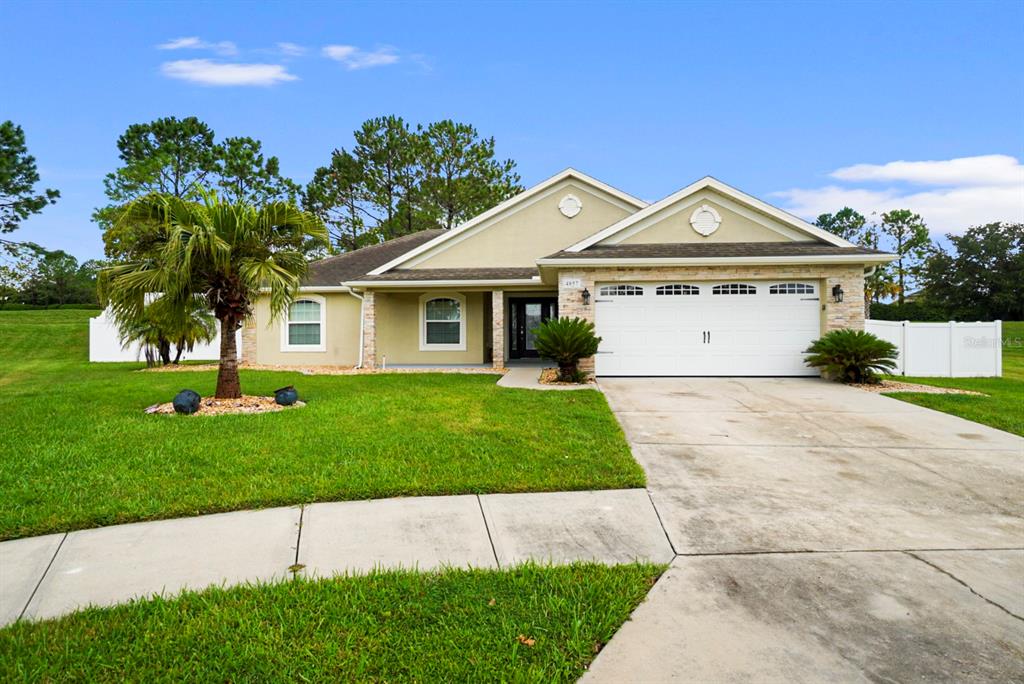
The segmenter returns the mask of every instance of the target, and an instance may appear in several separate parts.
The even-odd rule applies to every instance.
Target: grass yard
[[[644,486],[644,476],[602,394],[595,392],[543,392],[498,388],[494,376],[439,374],[307,377],[296,373],[242,371],[243,392],[266,395],[282,385],[295,384],[308,407],[270,414],[199,417],[144,415],[142,410],[188,386],[206,397],[215,387],[215,372],[139,373],[142,364],[88,364],[87,359],[88,319],[95,311],[52,311],[0,312],[0,539],[150,519],[307,502],[410,495],[598,489]]]
[[[985,393],[990,396],[895,393],[888,396],[929,408],[949,413],[1002,430],[1024,436],[1024,322],[1003,322],[1003,378],[895,378],[902,380],[937,386],[957,388]]]
[[[512,570],[449,570],[433,574],[397,571],[319,581],[299,580],[273,585],[213,589],[168,600],[156,599],[105,609],[89,609],[54,621],[16,624],[0,631],[0,681],[154,682],[173,681],[499,681],[574,682],[648,591],[665,567],[649,565],[606,566],[582,564],[560,567],[521,566]]]

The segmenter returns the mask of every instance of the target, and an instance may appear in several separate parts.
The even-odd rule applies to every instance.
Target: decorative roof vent
[[[559,211],[568,218],[572,218],[579,214],[582,208],[582,203],[579,198],[572,194],[569,194],[562,198],[558,205]]]
[[[701,206],[692,213],[690,219],[690,223],[693,229],[700,234],[706,237],[715,232],[719,227],[721,223],[721,218],[717,211],[712,207],[706,204]]]

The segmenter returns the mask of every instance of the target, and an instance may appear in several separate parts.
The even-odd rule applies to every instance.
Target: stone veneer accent
[[[371,289],[363,293],[362,314],[362,324],[363,328],[362,343],[362,367],[374,370],[376,366],[376,341],[375,318],[375,293]]]
[[[257,363],[256,321],[254,316],[249,317],[251,318],[246,319],[242,327],[241,340],[242,344],[241,353],[241,361],[244,363]]]
[[[811,279],[818,280],[821,300],[824,306],[822,318],[822,333],[843,328],[864,330],[864,286],[863,265],[822,265],[757,266],[643,267],[591,267],[571,268],[559,271],[559,280],[577,278],[582,282],[580,288],[570,290],[559,287],[559,317],[579,317],[593,322],[595,301],[598,295],[596,283],[631,282],[701,281]],[[844,302],[834,303],[831,296],[832,286],[840,284],[844,292]],[[592,375],[594,371],[594,359],[591,357],[580,361],[580,369]],[[591,303],[584,307],[581,294],[584,287],[591,292]]]
[[[493,290],[491,307],[492,315],[492,365],[495,370],[502,370],[505,366],[505,321],[504,290]]]

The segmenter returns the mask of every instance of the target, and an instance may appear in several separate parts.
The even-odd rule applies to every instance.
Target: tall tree
[[[13,232],[30,215],[41,212],[46,205],[55,203],[60,195],[58,190],[47,189],[38,194],[34,188],[40,179],[36,166],[35,158],[28,153],[23,129],[11,121],[5,121],[0,124],[0,234]],[[3,240],[3,244],[11,244],[8,240]]]
[[[414,217],[417,201],[415,194],[416,180],[418,175],[417,144],[416,136],[402,117],[388,116],[367,120],[355,134],[354,156],[362,162],[368,196],[373,204],[382,211],[377,220],[377,227],[384,241],[413,231]]]
[[[274,201],[295,201],[301,189],[296,183],[280,174],[280,165],[277,156],[264,157],[261,142],[250,137],[233,137],[224,139],[217,151],[219,163],[217,184],[230,202],[246,202],[254,204],[261,204]]]
[[[365,245],[373,236],[368,234],[371,225],[375,225],[375,218],[367,205],[369,192],[366,186],[364,169],[360,161],[345,149],[333,151],[329,166],[318,168],[303,194],[303,207],[318,216],[327,226],[332,244],[345,251],[353,250]]]
[[[818,215],[815,225],[841,238],[860,246],[872,249],[879,249],[880,239],[878,226],[873,223],[869,223],[863,215],[849,207],[844,207],[837,212]],[[889,265],[879,265],[865,275],[864,303],[865,317],[870,317],[870,310],[872,302],[878,302],[881,298],[895,294],[896,287],[892,270]]]
[[[105,250],[108,257],[131,260],[136,252],[145,251],[153,228],[116,221],[119,213],[128,202],[153,193],[194,200],[210,189],[217,189],[231,200],[259,204],[275,201],[294,201],[300,190],[299,186],[281,174],[278,157],[265,156],[260,141],[247,137],[228,138],[219,144],[211,127],[195,117],[182,118],[166,117],[147,123],[131,125],[118,140],[117,145],[122,166],[106,176],[104,183],[109,205],[95,210],[93,218],[104,231]]]
[[[178,312],[185,312],[196,295],[202,295],[220,324],[221,342],[216,394],[220,399],[241,397],[235,334],[244,320],[253,314],[253,305],[264,287],[268,291],[272,318],[278,318],[289,309],[308,266],[302,249],[309,240],[325,242],[327,233],[316,217],[285,202],[273,202],[259,207],[245,203],[230,203],[213,194],[203,194],[201,203],[166,195],[150,195],[130,203],[117,220],[131,224],[140,223],[148,230],[155,225],[155,237],[140,259],[102,270],[98,287],[103,304],[109,304],[116,321],[122,324],[143,319],[146,293],[161,292],[166,304]]]
[[[303,194],[304,206],[318,215],[330,226],[333,246],[345,250],[429,228],[450,228],[498,203],[521,190],[513,160],[496,160],[494,138],[481,138],[475,127],[447,120],[412,129],[402,118],[390,116],[367,120],[355,134],[356,145],[351,151],[335,150],[329,166],[319,168]]]
[[[421,134],[425,144],[422,149],[424,173],[422,195],[424,204],[436,210],[441,228],[449,229],[521,191],[520,177],[515,171],[515,163],[511,160],[495,160],[495,138],[482,138],[473,126],[448,119],[430,124]]]
[[[868,224],[863,215],[849,207],[845,207],[833,214],[828,213],[819,215],[815,221],[815,225],[843,239],[859,245],[866,238],[865,229]]]
[[[893,251],[898,257],[895,263],[896,280],[898,287],[897,299],[901,306],[904,302],[908,282],[913,283],[919,274],[925,259],[928,255],[932,244],[927,228],[920,216],[905,208],[882,213],[879,228],[880,232],[891,239],[893,244]]]
[[[1024,224],[991,223],[970,228],[962,235],[950,234],[946,236],[954,248],[952,252],[936,249],[928,258],[923,269],[924,295],[927,301],[948,310],[951,315],[962,320],[1024,320]]]

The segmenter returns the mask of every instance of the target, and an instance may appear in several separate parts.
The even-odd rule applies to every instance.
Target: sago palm
[[[229,203],[212,194],[204,194],[200,203],[160,194],[148,195],[124,207],[118,226],[147,235],[147,246],[135,261],[102,270],[98,278],[101,301],[110,306],[117,321],[141,320],[147,293],[161,293],[166,305],[182,314],[195,296],[201,296],[220,324],[220,356],[215,397],[236,398],[241,396],[234,334],[251,314],[255,300],[264,289],[269,298],[272,319],[279,317],[288,309],[308,268],[302,249],[311,242],[326,243],[326,232],[318,219],[288,203],[276,202],[257,207],[246,203]]]
[[[559,318],[545,321],[537,328],[531,331],[534,336],[534,346],[540,356],[555,361],[559,368],[559,379],[566,382],[575,380],[578,369],[578,360],[595,355],[602,338],[596,336],[594,324],[581,318]]]
[[[895,369],[898,351],[895,345],[868,332],[846,329],[842,329],[829,332],[814,342],[805,352],[808,356],[805,361],[807,365],[822,369],[826,374],[847,383],[861,383],[877,381],[879,373],[890,372]]]

